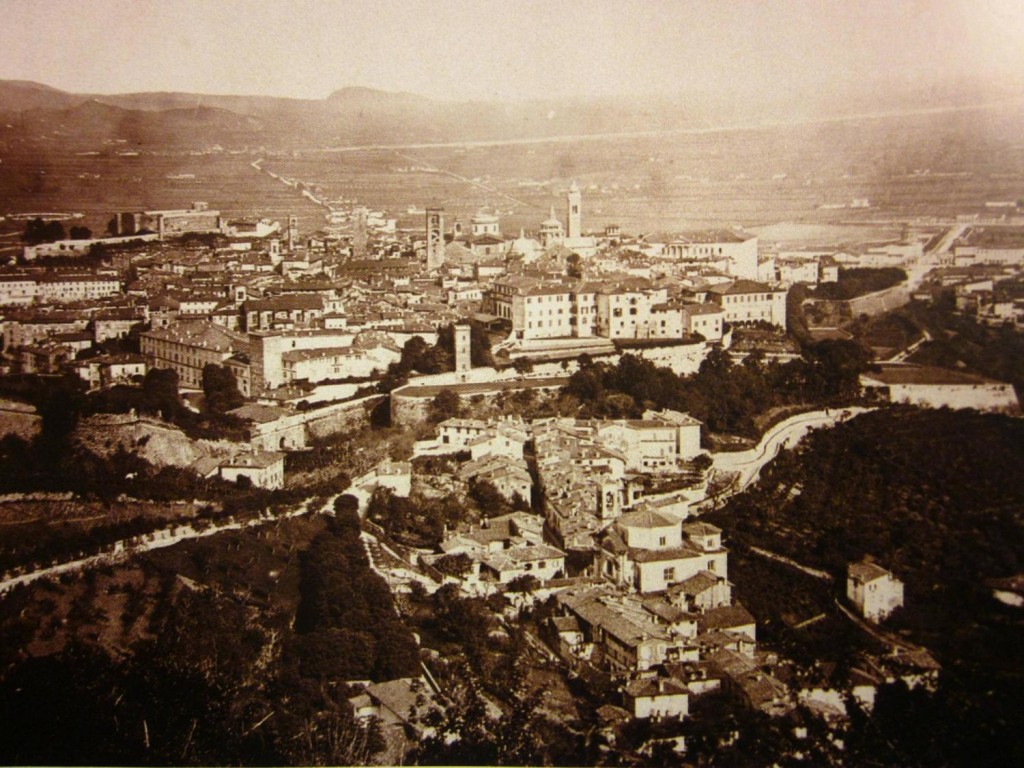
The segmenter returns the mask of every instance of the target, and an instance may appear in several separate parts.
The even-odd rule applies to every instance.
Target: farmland
[[[406,211],[440,203],[452,218],[466,220],[484,204],[499,209],[506,233],[535,229],[553,204],[560,213],[565,186],[575,178],[584,190],[584,229],[597,230],[612,222],[633,233],[710,226],[763,226],[785,221],[808,225],[840,225],[853,236],[831,238],[838,242],[879,237],[878,230],[858,231],[865,223],[912,219],[925,220],[983,210],[986,200],[1017,200],[1024,185],[1024,145],[1015,134],[1024,107],[1013,105],[983,109],[741,129],[701,129],[622,137],[578,137],[555,141],[327,150],[319,147],[285,152],[257,148],[236,152],[145,151],[125,157],[109,146],[62,148],[54,140],[0,145],[0,198],[6,213],[71,209],[85,214],[87,225],[101,232],[111,211],[119,209],[177,207],[202,199],[231,217],[300,215],[300,227],[307,232],[323,224],[322,210],[293,189],[250,166],[259,157],[268,171],[305,183],[327,198],[352,200],[398,217],[400,227],[420,227],[423,215]],[[849,207],[854,198],[870,200],[869,208]]]

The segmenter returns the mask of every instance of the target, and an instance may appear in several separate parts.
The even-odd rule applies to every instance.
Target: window
[[[675,567],[669,567],[664,569],[663,574],[663,581],[668,582],[674,581],[675,577]]]
[[[666,536],[662,536],[660,537],[659,538],[659,546],[666,546],[667,544],[667,538]]]

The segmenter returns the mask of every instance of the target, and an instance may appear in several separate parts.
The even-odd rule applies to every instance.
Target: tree
[[[533,371],[533,364],[528,358],[522,357],[513,361],[513,369],[520,374],[526,374]]]
[[[35,245],[43,243],[53,242],[65,239],[65,231],[63,225],[58,221],[50,221],[44,222],[41,218],[37,217],[28,222],[21,239],[28,245]]]
[[[457,417],[461,410],[461,400],[458,394],[453,390],[446,388],[441,390],[430,403],[428,411],[428,420],[433,423],[437,423],[447,419]]]
[[[532,574],[523,574],[512,579],[508,584],[507,591],[512,592],[519,592],[523,593],[535,591],[540,585],[540,581]]]
[[[174,419],[183,408],[178,391],[178,376],[176,371],[169,369],[152,368],[146,373],[143,383],[143,403],[147,413],[161,413],[164,419],[170,421]]]
[[[466,553],[458,553],[446,555],[438,560],[434,565],[442,573],[457,578],[462,578],[472,569],[473,561]]]
[[[224,413],[240,406],[244,403],[244,399],[238,390],[234,375],[230,369],[224,366],[212,364],[206,364],[202,372],[202,386],[206,401],[207,409],[217,413]]]
[[[350,494],[342,494],[335,499],[334,506],[335,513],[337,517],[348,516],[354,513],[358,516],[359,504],[358,498]]]
[[[469,495],[477,504],[485,517],[494,517],[506,513],[510,506],[506,499],[490,481],[484,479],[474,478],[469,485]]]
[[[567,267],[566,271],[568,277],[575,278],[582,278],[582,260],[579,254],[574,252],[569,255],[566,261]]]
[[[77,240],[84,240],[92,238],[92,232],[88,227],[82,226],[73,226],[70,230],[70,239]]]

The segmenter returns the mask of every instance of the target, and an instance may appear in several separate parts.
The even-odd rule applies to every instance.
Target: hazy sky
[[[691,2],[684,0],[317,0],[0,0],[0,79],[30,79],[70,91],[105,93],[156,90],[279,95],[318,99],[345,85],[360,85],[443,98],[531,98],[630,93],[677,93],[693,89],[764,89],[838,85],[867,78],[890,77],[927,80],[965,76],[1001,79],[1024,77],[1024,0],[856,0],[850,3],[809,0]]]

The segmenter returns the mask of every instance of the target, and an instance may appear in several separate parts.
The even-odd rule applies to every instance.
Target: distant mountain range
[[[625,97],[612,99],[560,101],[544,100],[509,103],[435,100],[413,94],[382,91],[360,87],[345,87],[320,100],[275,97],[156,92],[106,95],[71,93],[30,81],[0,80],[0,139],[58,136],[68,141],[88,143],[119,138],[136,148],[226,146],[308,147],[354,144],[385,144],[507,139],[662,130],[764,120],[803,119],[835,115],[837,108],[848,114],[882,109],[917,108],[962,103],[966,99],[983,100],[976,91],[960,88],[911,87],[901,84],[844,94],[825,92],[773,98],[760,93],[698,94],[676,98]]]

